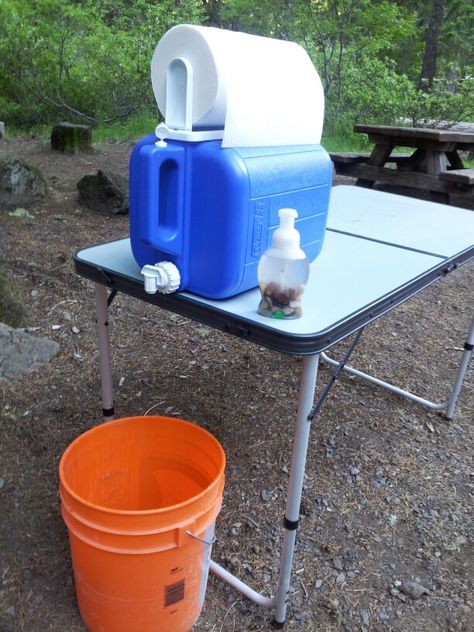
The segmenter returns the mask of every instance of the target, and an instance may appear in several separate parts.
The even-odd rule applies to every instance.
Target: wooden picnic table
[[[474,133],[470,131],[443,129],[399,127],[380,125],[360,125],[354,126],[354,131],[368,135],[369,142],[373,144],[372,152],[367,156],[360,154],[335,154],[333,158],[339,173],[356,177],[358,186],[371,188],[377,183],[389,185],[405,192],[410,188],[429,192],[429,196],[436,201],[446,202],[474,209],[474,170],[466,168],[460,155],[460,151],[474,151]],[[395,151],[399,148],[405,150],[410,147],[410,153],[400,155]]]

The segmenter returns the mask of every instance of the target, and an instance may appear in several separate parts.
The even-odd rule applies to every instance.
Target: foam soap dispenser
[[[266,250],[261,257],[258,267],[258,279],[262,297],[257,312],[263,316],[280,319],[301,318],[302,312],[301,300],[305,285],[309,276],[309,261],[300,246],[300,235],[295,226],[295,220],[298,215],[296,210],[288,208],[279,209],[280,226],[273,232],[271,247]]]

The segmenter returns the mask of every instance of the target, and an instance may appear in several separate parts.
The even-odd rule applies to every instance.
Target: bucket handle
[[[202,543],[208,546],[212,546],[216,541],[216,537],[214,536],[210,542],[205,540],[194,534],[190,531],[186,531],[185,534],[190,537],[197,540]]]

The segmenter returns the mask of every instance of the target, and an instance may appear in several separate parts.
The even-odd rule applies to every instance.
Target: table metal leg
[[[474,318],[473,316],[468,334],[467,340],[464,345],[464,349],[460,364],[450,396],[448,402],[446,410],[446,418],[450,421],[453,417],[456,404],[463,382],[464,378],[474,347]]]
[[[345,371],[388,390],[398,395],[416,402],[428,408],[439,411],[446,409],[448,403],[444,402],[440,403],[435,403],[389,383],[357,369],[349,365],[343,367]],[[323,352],[321,355],[322,360],[328,364],[337,367],[340,363]]]
[[[352,353],[359,340],[364,328],[363,326],[355,335],[344,357],[328,383],[314,403],[313,400],[316,387],[317,374],[320,354],[304,357],[300,383],[299,396],[290,472],[285,513],[283,524],[284,532],[280,558],[280,565],[276,597],[266,597],[255,591],[243,582],[211,560],[210,565],[210,570],[257,604],[269,608],[275,608],[274,627],[282,628],[286,619],[287,601],[290,583],[296,535],[299,520],[299,516],[311,422],[318,413],[329,392]]]
[[[313,401],[316,383],[319,355],[304,357],[300,383],[299,398],[295,432],[284,522],[284,533],[280,559],[280,566],[277,592],[275,597],[267,597],[255,591],[246,584],[211,559],[210,570],[256,604],[268,608],[275,608],[274,626],[282,629],[286,618],[287,598],[290,582],[296,534],[298,523],[306,459],[311,423],[310,413],[313,407]]]
[[[109,330],[108,325],[108,299],[107,290],[105,286],[95,283],[96,307],[96,312],[98,336],[100,359],[101,385],[102,393],[102,409],[104,421],[108,421],[114,418],[113,390],[112,383],[111,360]]]
[[[279,578],[276,596],[274,623],[276,627],[283,627],[286,618],[287,600],[290,582],[296,534],[298,525],[306,459],[311,423],[309,418],[312,408],[318,370],[319,354],[311,356],[304,357],[299,394],[299,399],[288,489],[287,500],[284,522],[284,533],[281,553]]]
[[[453,418],[456,405],[474,346],[474,318],[473,316],[468,334],[467,340],[464,346],[464,351],[448,400],[443,402],[433,402],[401,388],[347,365],[342,368],[351,374],[366,380],[399,395],[422,405],[432,410],[439,411],[446,411],[445,416],[449,421]],[[321,359],[332,366],[338,366],[339,362],[322,351]]]

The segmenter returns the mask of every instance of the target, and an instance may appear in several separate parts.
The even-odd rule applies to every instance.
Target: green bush
[[[320,2],[305,0],[263,0],[259,4],[248,0],[159,0],[82,0],[45,0],[30,2],[23,0],[0,0],[0,114],[10,131],[14,125],[24,129],[34,129],[64,120],[90,124],[97,129],[95,140],[136,136],[152,131],[157,114],[150,78],[150,61],[157,42],[168,29],[179,23],[205,23],[298,41],[306,48],[320,74],[326,94],[326,129],[336,142],[344,136],[350,145],[357,146],[362,142],[351,133],[354,122],[407,123],[468,120],[474,118],[474,84],[471,52],[473,32],[469,25],[474,12],[468,0],[450,1],[439,39],[438,77],[428,86],[418,86],[431,4],[394,2],[390,0],[327,0]]]
[[[426,124],[433,126],[442,121],[450,123],[474,120],[474,68],[472,72],[454,83],[447,78],[435,78],[429,91],[421,89],[410,92],[407,96],[405,108],[405,114],[410,120],[413,125]]]
[[[198,0],[183,0],[179,3],[169,0],[156,3],[149,0],[137,0],[132,3],[118,0],[113,6],[107,2],[87,0],[79,4],[64,0],[47,0],[31,3],[20,0],[2,0],[0,27],[0,88],[2,117],[10,124],[24,127],[61,120],[93,124],[123,120],[155,105],[150,78],[150,61],[154,48],[161,36],[175,23],[200,21],[202,6]]]

